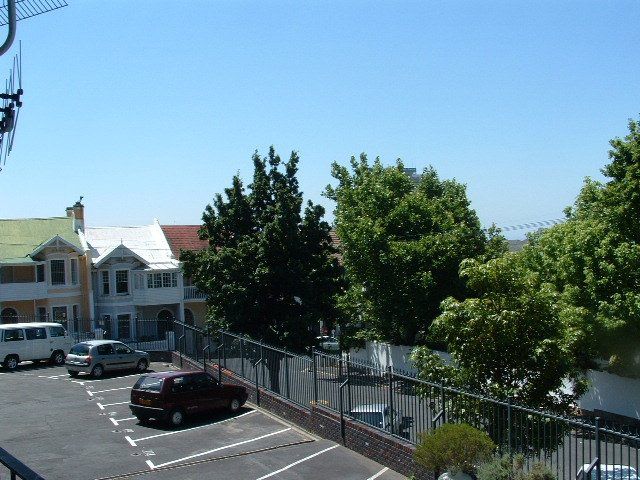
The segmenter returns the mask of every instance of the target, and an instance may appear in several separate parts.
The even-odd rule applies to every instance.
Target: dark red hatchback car
[[[208,412],[219,409],[225,408],[233,412],[238,411],[246,401],[248,397],[248,393],[245,387],[227,384],[220,384],[214,377],[204,372],[196,372],[176,371],[172,372],[149,373],[140,377],[132,389],[130,407],[131,411],[141,422],[145,422],[152,418],[167,421],[174,427],[180,426],[188,415]]]

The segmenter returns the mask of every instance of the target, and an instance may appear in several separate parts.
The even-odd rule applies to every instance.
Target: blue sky
[[[268,1],[68,0],[69,7],[19,22],[17,40],[22,40],[24,104],[12,153],[0,175],[0,218],[58,216],[83,194],[89,226],[150,224],[157,217],[162,224],[199,223],[203,209],[238,171],[248,185],[252,172],[251,155],[256,149],[265,154],[272,143],[285,159],[293,149],[301,155],[299,179],[306,198],[325,205],[329,221],[334,204],[320,195],[331,179],[330,166],[333,160],[346,165],[350,157],[365,152],[389,165],[400,157],[408,167],[434,166],[442,178],[453,178],[467,185],[468,195],[483,224],[510,225],[561,218],[563,208],[573,202],[586,176],[600,178],[611,138],[627,134],[627,120],[640,115],[640,3],[636,1],[530,1]],[[0,60],[0,76],[9,69],[18,43]]]

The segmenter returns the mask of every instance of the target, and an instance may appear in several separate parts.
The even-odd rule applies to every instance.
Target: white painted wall
[[[599,371],[589,370],[586,375],[590,383],[589,389],[582,398],[578,401],[578,405],[581,409],[591,411],[600,410],[633,418],[640,420],[640,379],[633,379],[619,376]],[[358,360],[378,365],[383,368],[391,366],[396,370],[403,370],[412,373],[418,373],[410,358],[412,347],[406,346],[396,346],[378,342],[367,342],[364,349],[351,349],[349,353],[352,360]],[[451,356],[445,352],[435,351],[447,363],[451,363]]]

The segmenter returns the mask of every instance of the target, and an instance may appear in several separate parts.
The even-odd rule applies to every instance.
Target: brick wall
[[[413,462],[414,446],[407,442],[357,422],[345,418],[345,438],[343,443],[341,432],[339,414],[318,406],[302,407],[260,388],[260,407],[287,421],[296,425],[318,436],[343,444],[347,447],[406,476],[414,475],[417,480],[434,480],[434,475]],[[255,386],[226,370],[222,370],[222,376],[223,382],[236,384],[245,386],[249,392],[249,402],[257,403]],[[173,352],[173,364],[184,370],[202,370],[201,366],[196,364],[187,358],[183,357],[181,366],[179,354]],[[217,365],[207,365],[207,370],[215,376],[218,374]]]

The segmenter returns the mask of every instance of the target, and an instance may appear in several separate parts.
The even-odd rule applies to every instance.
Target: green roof
[[[30,254],[41,245],[57,235],[82,251],[81,243],[78,235],[73,228],[73,219],[69,217],[53,217],[51,218],[11,219],[0,219],[0,263],[27,263],[31,261]]]

